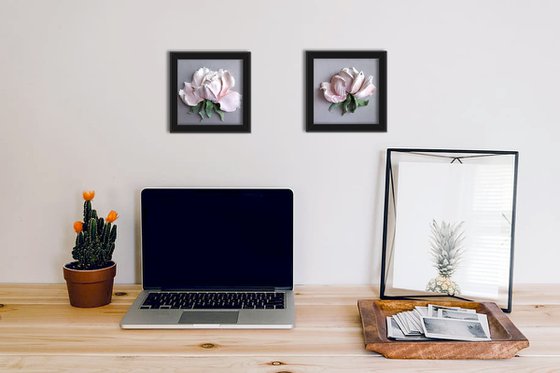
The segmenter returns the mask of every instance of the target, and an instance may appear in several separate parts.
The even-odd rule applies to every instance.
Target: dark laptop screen
[[[145,289],[192,289],[286,287],[292,289],[293,237],[293,192],[287,189],[155,189],[143,189],[141,197],[143,285]]]

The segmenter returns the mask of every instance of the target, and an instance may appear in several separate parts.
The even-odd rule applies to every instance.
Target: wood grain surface
[[[496,371],[511,371],[560,372],[560,285],[519,285],[515,287],[513,312],[508,316],[532,344],[510,360],[466,361],[391,360],[366,350],[356,300],[377,297],[379,291],[371,286],[297,286],[296,291],[296,329],[285,330],[121,330],[118,323],[140,290],[138,285],[116,285],[113,301],[110,305],[94,309],[80,309],[69,306],[65,284],[0,284],[0,370],[20,370],[32,372],[59,371],[122,371],[157,372],[161,371],[192,372],[363,372],[384,370],[399,371],[448,371],[453,367],[465,372]]]

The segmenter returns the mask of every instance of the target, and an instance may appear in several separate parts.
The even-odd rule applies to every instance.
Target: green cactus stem
[[[99,218],[96,210],[92,209],[91,201],[87,200],[84,202],[82,231],[77,233],[75,245],[72,251],[72,256],[75,261],[69,264],[68,267],[80,270],[90,270],[104,268],[110,266],[117,236],[117,227],[110,222],[106,222],[103,218]]]

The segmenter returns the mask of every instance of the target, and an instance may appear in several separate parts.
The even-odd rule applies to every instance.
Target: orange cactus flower
[[[111,223],[115,221],[118,217],[118,213],[116,211],[112,210],[107,214],[106,221],[109,223]]]
[[[78,233],[82,232],[83,228],[83,223],[80,221],[75,221],[73,225],[75,232]]]
[[[91,201],[95,196],[95,191],[85,191],[84,190],[83,195],[84,200],[89,201]]]

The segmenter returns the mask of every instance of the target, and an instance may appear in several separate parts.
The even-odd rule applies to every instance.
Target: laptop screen
[[[171,189],[148,188],[142,191],[141,197],[143,285],[145,289],[183,290],[188,289],[244,289],[278,287],[293,288],[293,192],[288,189]]]

